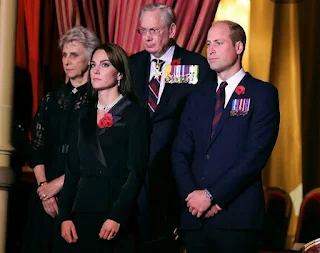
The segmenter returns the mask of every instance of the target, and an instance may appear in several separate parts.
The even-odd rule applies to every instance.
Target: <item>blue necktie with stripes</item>
[[[225,97],[225,87],[227,86],[227,82],[222,82],[216,93],[216,101],[214,109],[214,114],[212,122],[212,127],[211,138],[214,136],[215,130],[220,120],[224,109]]]
[[[148,106],[151,117],[155,111],[157,107],[158,98],[160,85],[161,79],[161,69],[164,63],[166,62],[162,61],[164,60],[156,59],[151,60],[156,62],[155,68],[155,72],[151,80],[148,85]]]

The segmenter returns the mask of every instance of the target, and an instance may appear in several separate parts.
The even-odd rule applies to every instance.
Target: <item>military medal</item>
[[[245,116],[247,115],[249,111],[250,103],[251,99],[249,98],[243,98],[239,99],[233,99],[232,104],[232,108],[230,112],[230,116]]]
[[[159,80],[162,73],[161,74],[161,69],[160,62],[161,61],[157,60],[155,67],[154,77],[158,80],[161,81]]]
[[[166,65],[164,69],[165,82],[168,83],[176,83],[180,84],[185,83],[194,85],[198,83],[199,65]]]
[[[190,65],[190,69],[188,74],[189,76],[189,82],[187,83],[196,84],[198,81],[199,66],[197,65]]]

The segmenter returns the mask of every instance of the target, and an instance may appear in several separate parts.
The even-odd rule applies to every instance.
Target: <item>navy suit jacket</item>
[[[158,208],[170,208],[170,200],[177,200],[177,193],[173,176],[171,162],[171,148],[178,129],[182,112],[188,96],[200,86],[215,76],[214,72],[211,70],[205,57],[195,53],[186,50],[175,44],[175,47],[173,59],[179,59],[182,65],[199,65],[199,78],[198,83],[194,85],[188,84],[171,83],[166,83],[165,87],[156,110],[152,117],[152,129],[150,147],[150,152],[148,176],[147,185],[148,183],[148,198],[156,201],[155,205],[159,204]],[[150,54],[146,50],[130,56],[134,67],[134,74],[135,78],[134,82],[135,90],[140,101],[145,106],[147,106],[148,89],[148,85],[150,73]],[[166,200],[167,205],[162,204]]]
[[[220,228],[231,229],[261,229],[263,225],[264,213],[264,198],[261,177],[261,172],[269,159],[277,138],[280,118],[278,95],[277,89],[270,84],[253,78],[248,72],[240,83],[245,89],[245,94],[239,95],[234,92],[225,109],[215,131],[213,138],[211,138],[211,132],[216,86],[208,86],[191,95],[184,110],[180,127],[173,148],[172,158],[174,171],[180,196],[183,200],[193,191],[207,188],[213,196],[215,201],[223,210],[210,219],[202,218],[198,219],[190,214],[185,206],[181,218],[181,229],[194,229],[201,228],[204,224]],[[250,97],[250,105],[248,114],[244,116],[231,116],[232,100]]]

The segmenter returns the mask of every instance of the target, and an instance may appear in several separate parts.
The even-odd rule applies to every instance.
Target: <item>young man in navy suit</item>
[[[246,39],[245,32],[241,26],[230,21],[218,21],[212,25],[208,33],[207,42],[207,57],[211,68],[217,72],[218,80],[214,86],[204,86],[191,95],[184,110],[178,133],[173,146],[172,159],[175,176],[180,197],[185,203],[181,218],[180,228],[186,243],[188,253],[206,253],[210,252],[221,253],[241,252],[246,253],[257,253],[259,249],[259,231],[263,228],[264,210],[264,198],[261,177],[261,172],[268,160],[275,144],[278,133],[280,117],[278,95],[277,89],[269,83],[254,78],[243,70],[241,61],[245,49]]]
[[[146,185],[142,191],[139,202],[141,210],[140,217],[141,242],[144,252],[176,252],[172,243],[173,237],[172,233],[179,220],[179,202],[171,165],[171,152],[172,144],[178,128],[182,111],[189,94],[206,81],[213,78],[214,74],[204,57],[196,53],[188,51],[180,47],[175,43],[174,38],[176,31],[176,18],[172,8],[162,4],[156,3],[144,6],[140,13],[140,26],[138,31],[141,36],[145,50],[131,56],[134,67],[135,81],[134,79],[135,90],[142,104],[149,108],[152,125],[149,166]]]

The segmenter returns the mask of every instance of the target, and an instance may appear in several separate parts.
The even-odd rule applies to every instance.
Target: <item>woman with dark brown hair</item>
[[[61,207],[59,215],[62,222],[61,227],[61,235],[70,245],[70,252],[136,252],[136,245],[135,241],[136,233],[137,198],[144,181],[148,160],[149,138],[150,129],[149,124],[149,115],[147,109],[141,107],[138,103],[132,87],[132,73],[128,58],[124,50],[120,47],[111,43],[106,43],[95,49],[92,56],[90,66],[90,81],[93,96],[87,108],[82,114],[80,121],[80,128],[78,132],[78,145],[76,149],[69,151],[69,164],[65,179],[65,183],[60,202]]]

